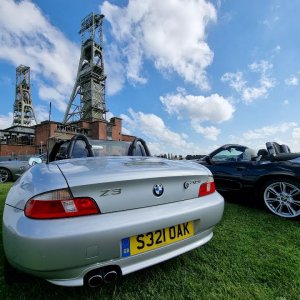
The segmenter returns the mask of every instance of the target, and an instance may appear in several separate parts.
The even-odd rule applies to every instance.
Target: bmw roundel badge
[[[153,190],[153,194],[158,197],[162,195],[164,191],[164,188],[162,184],[156,184],[155,186],[154,184]]]
[[[184,188],[187,189],[188,189],[190,184],[188,183],[190,182],[184,182]]]

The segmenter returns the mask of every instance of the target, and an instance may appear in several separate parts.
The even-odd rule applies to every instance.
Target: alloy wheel
[[[288,218],[292,218],[296,217],[300,215],[300,189],[295,185],[291,183],[282,181],[280,182],[275,182],[270,184],[265,188],[263,197],[265,204],[273,213],[282,217]]]
[[[0,171],[0,183],[4,183],[4,182],[8,181],[10,175],[8,170],[4,169],[1,168]]]

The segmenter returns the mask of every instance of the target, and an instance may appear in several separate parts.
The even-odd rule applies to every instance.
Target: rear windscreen
[[[128,151],[130,144],[129,142],[119,141],[96,141],[92,140],[94,141],[90,141],[94,155],[97,156],[126,156],[128,155]]]

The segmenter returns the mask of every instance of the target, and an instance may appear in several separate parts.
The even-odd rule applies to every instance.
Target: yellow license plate
[[[161,229],[155,231],[137,235],[122,240],[122,256],[125,257],[138,254],[168,245],[178,241],[183,240],[194,235],[193,222],[187,222],[181,224],[172,226],[167,228]]]

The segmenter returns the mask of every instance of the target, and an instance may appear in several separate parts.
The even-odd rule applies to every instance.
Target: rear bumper
[[[224,200],[218,193],[200,198],[151,207],[100,215],[66,219],[48,220],[34,220],[26,218],[23,212],[7,205],[5,206],[3,218],[3,239],[5,253],[9,262],[17,268],[24,271],[46,279],[53,283],[66,286],[76,286],[83,285],[83,278],[86,273],[96,268],[111,265],[119,266],[123,275],[136,271],[169,259],[198,247],[209,241],[212,237],[213,226],[217,224],[222,218],[224,206]],[[130,257],[121,257],[121,239],[186,222],[194,220],[194,236],[167,246]]]

